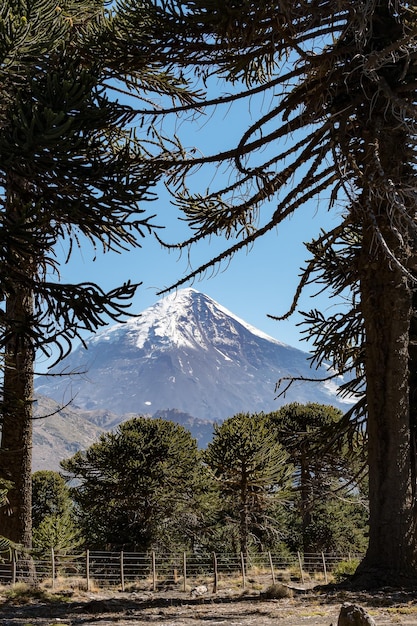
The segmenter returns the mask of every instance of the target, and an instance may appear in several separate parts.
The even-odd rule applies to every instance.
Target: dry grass
[[[52,593],[39,586],[29,585],[27,583],[19,582],[13,585],[1,588],[0,591],[1,597],[7,602],[16,605],[21,605],[31,603],[34,601],[39,601],[47,603],[62,602],[66,600],[65,594],[59,593]]]
[[[97,592],[99,588],[94,580],[90,579],[88,583],[84,577],[63,577],[59,576],[52,580],[51,578],[43,580],[39,587],[45,590],[49,590],[54,593],[75,592],[87,592],[85,591]]]

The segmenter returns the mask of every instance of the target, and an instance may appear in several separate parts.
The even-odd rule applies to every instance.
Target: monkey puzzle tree
[[[68,487],[63,477],[57,472],[49,470],[42,470],[35,472],[32,476],[32,522],[34,527],[39,526],[46,516],[62,516],[72,512],[73,506]]]
[[[142,133],[131,128],[135,115],[131,106],[121,104],[114,95],[124,89],[133,98],[149,94],[189,101],[183,81],[170,72],[164,53],[164,43],[158,38],[159,24],[153,2],[108,4],[99,0],[68,0],[58,3],[53,0],[9,0],[0,7],[0,295],[3,305],[0,314],[0,345],[3,356],[1,406],[0,478],[14,483],[8,497],[7,514],[0,510],[0,534],[27,547],[31,545],[31,465],[34,356],[38,350],[49,356],[54,346],[62,357],[84,330],[93,331],[109,319],[121,319],[137,286],[128,282],[107,293],[93,283],[61,284],[55,246],[60,241],[68,246],[68,257],[74,247],[88,245],[117,253],[140,244],[140,238],[153,230],[152,219],[144,213],[141,203],[154,198],[153,187],[167,167],[167,148],[148,123]],[[174,154],[178,146],[171,143]]]
[[[294,481],[299,497],[299,515],[301,519],[302,546],[304,554],[328,551],[332,533],[326,530],[332,526],[336,527],[339,523],[337,512],[338,501],[350,502],[352,510],[356,506],[362,514],[355,516],[363,529],[364,523],[362,518],[366,516],[366,498],[361,498],[360,488],[364,478],[361,470],[364,464],[363,437],[358,436],[357,442],[346,436],[341,437],[339,431],[343,415],[340,410],[332,406],[313,403],[303,404],[291,403],[266,416],[270,423],[270,428],[289,455],[289,459],[294,467]],[[328,518],[327,510],[331,512],[332,517]],[[340,516],[345,512],[341,506]]]
[[[223,504],[230,502],[230,517],[238,528],[240,551],[247,556],[251,536],[259,539],[262,530],[277,531],[271,518],[272,506],[288,494],[293,468],[283,447],[279,444],[264,415],[237,414],[223,422],[220,426],[215,425],[214,437],[204,454],[203,458],[218,482],[220,491],[224,496]]]
[[[251,90],[229,97],[229,102],[256,92],[271,95],[272,107],[243,132],[239,144],[220,154],[196,159],[195,166],[230,160],[236,172],[227,188],[214,188],[205,194],[179,193],[177,201],[194,232],[183,247],[217,234],[236,235],[237,242],[187,276],[187,280],[253,243],[313,198],[345,208],[339,223],[332,231],[324,232],[311,249],[320,253],[306,268],[297,294],[313,275],[319,264],[340,252],[340,244],[355,234],[355,247],[344,260],[343,285],[357,294],[353,319],[361,325],[355,336],[364,342],[353,350],[339,350],[337,332],[332,333],[335,343],[326,345],[336,370],[363,364],[366,386],[370,511],[369,549],[359,570],[364,584],[397,583],[400,576],[415,578],[417,573],[416,426],[416,356],[415,352],[416,260],[416,113],[417,23],[415,2],[376,0],[360,3],[349,0],[301,2],[195,0],[183,3],[179,21],[189,8],[200,31],[195,39],[185,23],[183,45],[192,40],[203,71],[207,63],[207,72],[220,71],[232,81],[242,80]],[[324,332],[318,339],[327,341]]]
[[[33,546],[38,555],[50,557],[52,547],[57,555],[62,555],[79,547],[82,542],[79,526],[76,522],[73,502],[70,496],[69,488],[64,479],[58,472],[47,470],[39,470],[32,475],[32,514],[33,536]]]
[[[91,547],[101,548],[106,545],[116,549],[120,548],[143,551],[158,548],[171,549],[174,536],[181,539],[181,547],[186,548],[191,541],[193,532],[192,514],[198,515],[197,507],[203,485],[201,466],[196,441],[187,430],[178,424],[160,419],[137,417],[119,425],[115,431],[102,435],[97,443],[61,463],[67,477],[76,480],[77,485],[70,489],[79,510],[79,518],[87,544]]]

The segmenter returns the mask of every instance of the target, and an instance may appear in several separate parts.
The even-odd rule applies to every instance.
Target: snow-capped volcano
[[[306,353],[286,345],[268,336],[245,322],[204,294],[190,288],[169,295],[143,311],[141,315],[122,324],[117,324],[98,333],[86,342],[88,350],[80,346],[53,371],[84,372],[71,378],[41,377],[36,380],[36,391],[63,404],[72,398],[76,405],[86,409],[104,408],[119,414],[133,413],[140,414],[166,409],[178,409],[201,419],[220,420],[240,412],[272,411],[285,403],[296,401],[340,405],[334,390],[320,383],[302,383],[292,386],[284,398],[276,399],[275,384],[281,377],[290,376],[321,377],[323,373],[312,371],[309,366]]]
[[[179,348],[199,349],[211,347],[216,344],[232,344],[237,338],[236,325],[242,326],[251,333],[259,337],[280,345],[284,345],[276,340],[250,325],[207,296],[191,288],[187,288],[167,296],[151,307],[143,311],[140,316],[123,324],[117,324],[99,333],[89,341],[89,346],[101,341],[118,342],[122,334],[126,336],[137,348],[152,351],[156,345],[159,349],[165,344]]]

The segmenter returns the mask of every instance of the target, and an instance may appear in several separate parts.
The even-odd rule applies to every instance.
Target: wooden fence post
[[[186,556],[186,552],[184,552],[183,555],[183,589],[184,593],[186,591],[187,575],[187,567]]]
[[[325,585],[326,584],[328,583],[327,570],[326,565],[324,552],[322,552],[322,558],[325,581]]]
[[[272,578],[273,585],[275,585],[276,582],[275,577],[274,567],[273,565],[272,556],[270,551],[268,551],[268,554],[270,566]]]
[[[120,553],[120,569],[121,589],[123,593],[125,590],[124,570],[124,554],[122,550]]]
[[[17,572],[16,559],[16,554],[15,550],[13,550],[12,555],[12,585],[15,585],[16,583]]]
[[[301,576],[302,583],[304,584],[305,580],[304,579],[304,575],[302,563],[300,552],[298,550],[297,554],[299,565]]]
[[[241,551],[241,562],[242,580],[242,584],[244,590],[246,587],[246,580],[245,561],[244,555]]]
[[[153,591],[156,591],[156,560],[155,553],[153,550],[151,555],[152,559],[152,573],[153,587]]]
[[[87,548],[86,553],[86,575],[87,587],[87,591],[90,591],[90,564],[89,551]]]
[[[218,574],[217,561],[217,557],[215,552],[213,552],[213,564],[214,576],[213,593],[217,593],[218,587]]]
[[[52,585],[52,589],[56,588],[55,587],[55,560],[54,549],[55,548],[51,547],[51,567]]]

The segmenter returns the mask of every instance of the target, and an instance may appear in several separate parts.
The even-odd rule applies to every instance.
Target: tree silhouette
[[[280,499],[284,499],[290,487],[293,467],[288,461],[288,455],[277,439],[264,415],[238,414],[215,426],[213,440],[208,445],[203,457],[218,482],[220,491],[224,498],[224,502],[231,501],[230,513],[233,524],[237,526],[241,553],[247,557],[251,537],[259,538],[263,531],[273,529],[271,507]]]
[[[86,282],[67,284],[60,282],[56,245],[61,242],[70,258],[73,248],[89,246],[108,252],[120,252],[140,245],[140,240],[154,229],[153,216],[145,213],[143,202],[154,199],[154,187],[180,146],[159,136],[150,123],[141,131],[141,119],[128,104],[121,104],[118,97],[121,90],[133,98],[158,95],[180,103],[191,101],[184,80],[171,73],[159,34],[158,12],[152,3],[119,3],[108,8],[105,2],[93,0],[67,0],[58,4],[52,0],[10,0],[0,7],[0,62],[2,86],[0,97],[0,242],[1,350],[4,357],[1,400],[2,430],[0,453],[0,477],[14,484],[9,493],[9,515],[0,515],[0,534],[27,547],[31,546],[31,465],[34,358],[37,350],[49,356],[57,349],[58,359],[68,353],[75,338],[82,339],[83,330],[94,331],[110,319],[121,320],[138,285],[128,281],[106,293],[98,285]],[[136,119],[137,131],[131,127]]]
[[[291,311],[295,309],[301,289],[317,275],[336,292],[351,289],[352,307],[346,315],[330,317],[329,324],[316,313],[309,318],[317,328],[317,359],[326,351],[338,373],[351,369],[355,374],[352,384],[344,390],[360,394],[362,372],[366,380],[366,396],[355,409],[367,422],[370,505],[369,549],[357,573],[362,585],[382,584],[415,577],[417,565],[416,516],[416,379],[417,365],[415,345],[416,243],[415,195],[416,191],[416,20],[414,3],[384,0],[361,3],[346,0],[311,2],[230,1],[185,2],[199,31],[195,38],[184,23],[183,49],[192,41],[203,74],[220,72],[233,82],[246,82],[246,89],[225,99],[228,105],[257,92],[266,95],[273,106],[243,131],[238,145],[221,153],[194,159],[196,168],[226,162],[235,168],[226,186],[214,187],[206,193],[192,193],[185,188],[176,197],[176,202],[193,231],[189,239],[176,246],[181,249],[222,233],[231,240],[229,246],[176,283],[180,285],[230,257],[237,251],[251,245],[314,198],[344,212],[338,224],[309,245],[312,258],[304,270]]]

